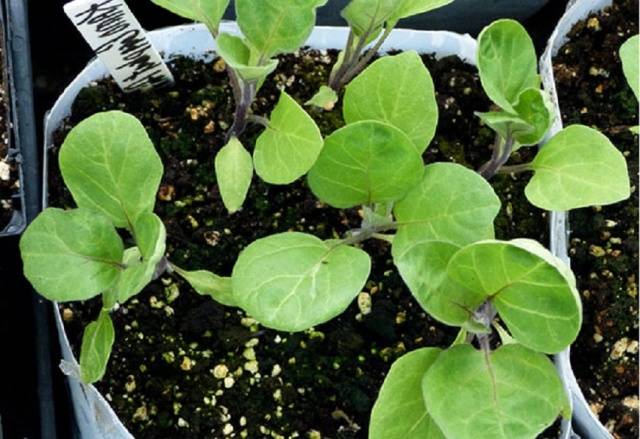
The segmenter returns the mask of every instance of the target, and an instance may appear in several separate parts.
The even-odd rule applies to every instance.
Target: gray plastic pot
[[[553,69],[553,58],[561,47],[568,41],[567,34],[577,22],[586,19],[591,13],[599,11],[610,5],[613,0],[574,0],[569,3],[566,11],[558,23],[548,42],[547,47],[540,61],[540,68],[544,87],[550,94],[555,107],[555,116],[550,135],[554,135],[563,128],[561,114],[562,101],[559,103]],[[613,439],[611,435],[590,409],[587,401],[577,382],[571,366],[569,350],[562,354],[561,360],[556,363],[565,382],[569,387],[573,402],[573,421],[575,430],[585,439]],[[571,264],[568,254],[568,240],[570,232],[567,212],[552,212],[551,249],[553,253],[567,263]]]
[[[81,438],[90,439],[129,439],[133,437],[124,426],[106,400],[93,385],[85,385],[78,380],[78,364],[72,352],[57,305],[53,305],[63,359],[61,368],[68,378],[77,430]],[[455,55],[465,62],[475,66],[476,42],[472,37],[444,31],[419,31],[396,29],[382,48],[382,52],[395,49],[400,50],[415,50],[421,53],[433,53],[438,57]],[[180,55],[203,59],[212,59],[214,55],[215,43],[210,34],[203,25],[185,25],[149,32],[149,38],[166,59]],[[64,91],[45,118],[44,169],[44,206],[48,204],[47,196],[48,192],[47,181],[48,151],[53,145],[53,134],[71,113],[71,106],[79,92],[93,81],[106,77],[108,73],[102,63],[96,59],[87,66]],[[345,45],[349,30],[344,27],[329,27],[317,26],[305,44],[318,49],[339,49]],[[571,439],[577,437],[572,434],[570,421],[563,421],[560,439]],[[562,372],[565,368],[565,363],[567,356],[563,353],[555,357],[558,370]],[[235,23],[222,23],[222,30],[231,33],[239,33]]]

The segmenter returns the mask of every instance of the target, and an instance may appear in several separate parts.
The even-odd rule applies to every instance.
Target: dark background
[[[52,325],[50,311],[41,323],[48,327],[51,338],[51,360],[53,379],[53,392],[55,399],[55,426],[51,419],[40,422],[39,407],[44,395],[38,393],[38,341],[35,336],[34,304],[37,298],[21,275],[22,268],[18,250],[18,237],[0,239],[0,439],[45,438],[72,438],[70,404],[67,397],[62,375],[57,368],[60,356],[57,350],[57,336]],[[65,87],[94,55],[64,14],[62,7],[64,0],[32,0],[29,1],[36,124],[38,128],[38,146],[42,140],[42,122],[45,114]],[[544,8],[525,23],[535,42],[540,53],[560,16],[566,7],[567,0],[551,0]],[[148,0],[129,0],[129,5],[144,27],[150,29],[176,24],[183,21],[155,6]],[[40,344],[40,350],[47,351],[47,347]]]

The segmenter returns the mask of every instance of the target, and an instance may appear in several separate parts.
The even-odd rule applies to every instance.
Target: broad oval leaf
[[[163,171],[162,163],[144,127],[134,116],[118,111],[110,111],[96,114],[81,122],[67,135],[59,154],[60,169],[65,182],[78,206],[101,212],[110,218],[116,226],[132,230],[133,223],[141,212],[152,212]]]
[[[348,124],[365,120],[375,120],[392,125],[404,132],[412,141],[419,153],[423,153],[433,138],[438,120],[438,110],[432,78],[416,51],[408,51],[398,55],[382,57],[373,63],[348,85],[345,92],[343,112],[345,120]]]
[[[270,116],[269,125],[257,139],[253,157],[256,172],[265,182],[282,185],[291,183],[307,173],[318,157],[323,146],[323,139],[319,129],[314,121],[294,99],[289,96],[286,92],[282,91],[279,101]]]
[[[539,246],[534,249],[520,239],[512,242],[494,241],[484,241],[472,244],[462,249],[450,259],[447,269],[448,275],[455,281],[491,300],[516,341],[521,344],[537,351],[551,354],[559,352],[571,344],[576,338],[582,322],[582,306],[573,279],[568,277],[566,269],[560,269],[561,262]]]
[[[216,177],[222,199],[227,210],[231,213],[238,211],[242,206],[249,190],[253,174],[253,162],[250,154],[236,137],[232,137],[227,145],[224,146],[217,154],[215,160]]]
[[[292,2],[279,0],[236,0],[235,5],[238,24],[243,33],[252,46],[258,50],[265,58],[270,58],[278,54],[293,52],[302,46],[310,34],[315,24],[317,7],[323,5],[327,1],[307,1],[297,0]]]
[[[212,33],[216,33],[225,12],[231,0],[152,0],[155,4],[164,8],[182,17],[199,22],[204,23]]]
[[[536,172],[525,189],[525,195],[532,204],[543,209],[561,211],[596,205],[612,204],[627,199],[630,195],[630,181],[625,158],[619,150],[611,143],[607,137],[596,130],[582,125],[572,125],[559,132],[541,148],[530,166]]]
[[[628,83],[635,94],[636,98],[640,100],[640,64],[639,55],[640,49],[639,45],[640,37],[638,34],[629,38],[620,48],[619,53],[622,63],[623,71]]]
[[[369,275],[371,264],[369,256],[362,250],[333,242],[324,242],[315,236],[294,232],[288,232],[270,236],[253,242],[240,255],[233,269],[232,286],[233,296],[239,306],[265,326],[282,331],[300,331],[327,321],[343,312],[360,292]]]
[[[251,61],[251,50],[241,38],[227,33],[221,33],[216,40],[218,53],[230,67],[236,71],[242,79],[248,82],[261,80],[265,78],[277,68],[278,60],[269,59],[265,60],[261,65],[254,65]]]
[[[26,277],[40,294],[50,300],[62,302],[91,299],[114,284],[122,268],[121,263],[123,256],[123,243],[110,220],[102,214],[83,208],[67,211],[54,208],[49,208],[44,211],[31,223],[20,240],[20,248]]]
[[[185,279],[198,294],[209,296],[219,303],[228,306],[237,306],[232,293],[231,282],[231,278],[219,276],[211,272],[204,270],[190,271],[184,270],[172,264],[172,267],[181,277]]]
[[[409,138],[400,130],[390,125],[375,121],[364,121],[351,124],[335,132],[325,139],[325,146],[308,176],[309,184],[314,194],[323,201],[337,208],[347,208],[363,204],[382,203],[400,199],[420,181],[423,165],[422,159]]]
[[[368,439],[389,439],[393,438],[414,439],[445,439],[445,437],[430,416],[425,407],[421,385],[423,376],[436,360],[442,350],[435,348],[422,348],[404,355],[393,363],[385,379],[371,413]]]
[[[107,310],[102,310],[97,320],[87,325],[84,331],[82,340],[80,358],[80,376],[83,383],[88,384],[98,381],[104,376],[110,355],[115,337],[114,326]]]
[[[426,373],[422,383],[425,403],[428,411],[446,437],[465,439],[533,439],[553,423],[560,414],[569,417],[568,400],[559,377],[551,361],[545,356],[517,344],[508,344],[486,355],[469,345],[459,345],[442,352]]]
[[[486,299],[483,294],[466,288],[450,279],[447,274],[447,266],[450,260],[460,247],[447,242],[428,240],[424,241],[408,239],[408,234],[395,236],[392,246],[393,259],[403,280],[422,308],[439,321],[449,325],[467,327],[473,323],[473,314]]]
[[[395,205],[394,214],[399,225],[396,239],[399,243],[394,245],[397,252],[402,250],[397,247],[404,243],[432,240],[448,242],[461,246],[480,240],[494,237],[493,223],[500,209],[500,201],[490,184],[475,172],[460,165],[447,163],[435,163],[425,167],[421,181],[406,197]]]
[[[482,30],[478,38],[478,50],[477,59],[481,82],[486,93],[495,103],[508,112],[515,113],[514,106],[517,102],[519,95],[525,90],[531,88],[539,88],[540,82],[537,72],[537,59],[533,43],[523,26],[513,19],[501,19],[494,22]]]

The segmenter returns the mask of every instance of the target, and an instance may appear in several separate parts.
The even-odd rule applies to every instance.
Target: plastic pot
[[[104,398],[93,385],[86,385],[77,380],[78,364],[73,355],[58,308],[54,303],[54,311],[63,358],[61,367],[68,376],[68,383],[72,397],[76,422],[81,437],[89,439],[105,438],[114,439],[129,439],[133,437],[127,430]],[[472,37],[445,31],[419,31],[395,29],[380,51],[397,50],[415,50],[420,53],[433,53],[438,57],[455,55],[465,62],[475,66],[476,42]],[[203,25],[184,25],[150,32],[149,37],[166,59],[180,55],[209,60],[214,57],[215,42]],[[94,60],[81,72],[62,94],[48,114],[45,121],[44,165],[44,190],[46,207],[47,181],[47,161],[49,148],[53,146],[53,135],[65,118],[70,115],[72,104],[79,92],[92,82],[108,76],[108,72],[99,60]],[[341,49],[347,40],[349,29],[345,27],[331,27],[317,26],[305,44],[316,49]],[[574,438],[569,421],[563,421],[561,439]],[[235,23],[222,23],[221,30],[232,33],[239,33]],[[564,353],[555,358],[561,365],[565,358]],[[565,366],[559,367],[560,372]]]
[[[568,5],[566,11],[558,23],[548,42],[546,49],[540,61],[540,68],[544,87],[550,94],[555,107],[555,113],[554,122],[550,131],[550,136],[555,134],[563,128],[562,120],[553,69],[553,58],[559,50],[568,40],[567,35],[576,23],[587,18],[591,13],[599,11],[612,4],[612,0],[573,0]],[[590,409],[588,404],[578,384],[571,366],[569,350],[561,354],[561,361],[556,362],[564,381],[569,388],[573,403],[573,421],[575,430],[585,439],[612,439],[611,435]],[[569,265],[568,247],[569,229],[567,212],[552,212],[551,251]]]

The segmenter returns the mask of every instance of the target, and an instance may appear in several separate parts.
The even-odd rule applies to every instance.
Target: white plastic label
[[[173,77],[157,51],[150,42],[140,24],[123,0],[75,0],[64,5],[64,9],[66,13],[101,60],[106,65],[112,76],[124,92],[130,92],[141,89],[159,87],[173,83]]]

